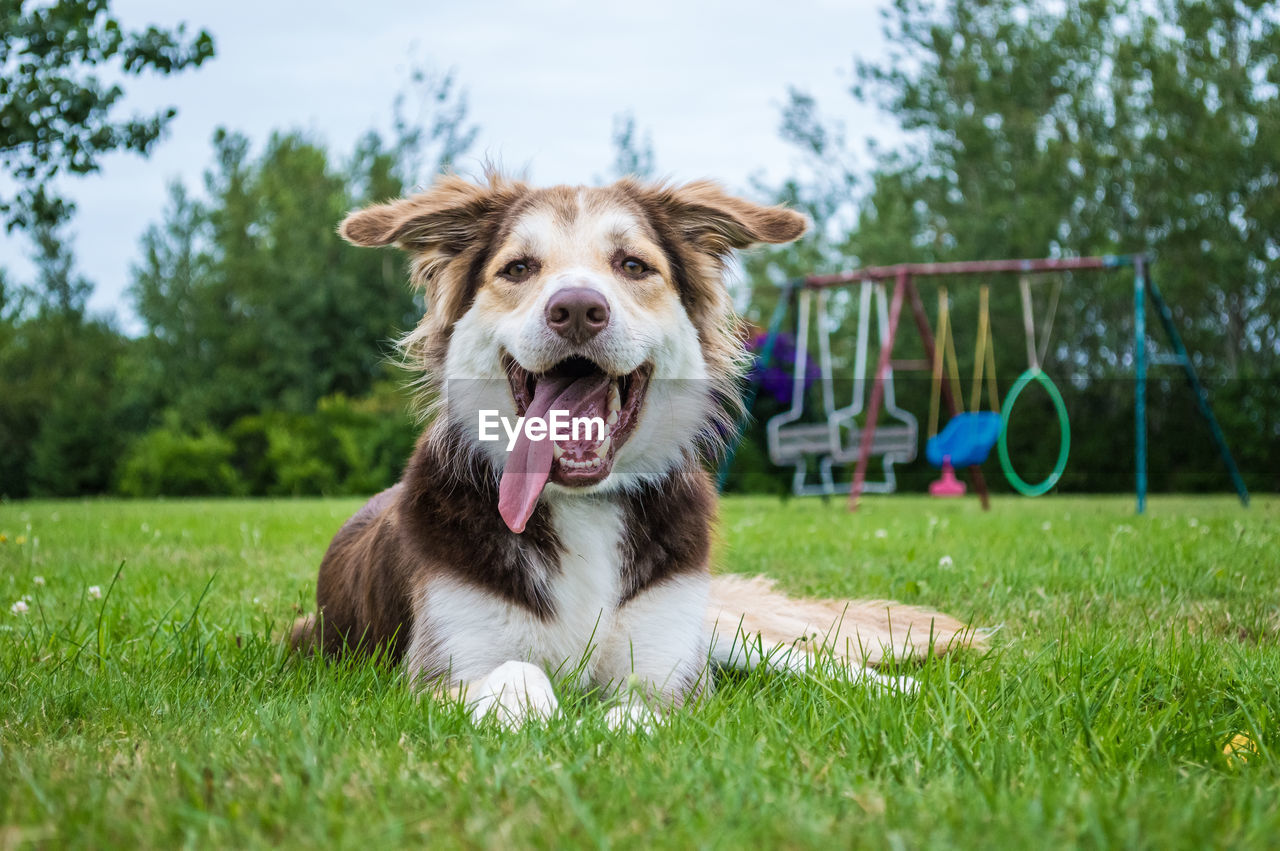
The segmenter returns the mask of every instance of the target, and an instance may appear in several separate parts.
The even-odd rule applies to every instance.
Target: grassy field
[[[311,605],[315,568],[329,538],[357,501],[64,502],[0,504],[0,847],[389,846],[654,846],[1127,847],[1276,846],[1280,826],[1280,499],[1260,499],[1246,512],[1229,499],[1155,499],[1146,517],[1134,517],[1129,498],[998,500],[988,515],[975,505],[907,497],[872,499],[853,517],[837,504],[733,498],[723,504],[717,562],[720,570],[771,574],[796,592],[884,597],[934,606],[999,630],[991,652],[961,654],[910,669],[923,685],[915,697],[872,694],[847,682],[764,673],[723,674],[716,694],[649,736],[609,734],[594,696],[568,694],[561,719],[516,733],[473,728],[455,706],[415,700],[398,674],[367,664],[330,665],[286,656],[273,639],[300,607]]]

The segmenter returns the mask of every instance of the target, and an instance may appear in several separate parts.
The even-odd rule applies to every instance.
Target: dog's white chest
[[[552,570],[549,581],[555,612],[553,617],[541,623],[534,640],[548,653],[543,663],[556,665],[566,658],[571,668],[585,658],[587,651],[613,634],[621,590],[621,544],[623,525],[621,508],[608,501],[566,498],[551,502],[553,524],[562,545],[559,572]],[[582,671],[587,676],[595,669],[595,653]]]
[[[615,633],[620,595],[622,510],[607,500],[561,497],[550,502],[554,527],[563,551],[558,564],[540,564],[532,557],[528,569],[541,572],[552,602],[552,614],[545,618],[484,588],[443,575],[432,579],[426,587],[407,661],[411,670],[448,666],[453,680],[469,681],[484,676],[506,660],[528,661],[564,676],[575,674],[584,681],[592,679],[600,657],[593,651]]]

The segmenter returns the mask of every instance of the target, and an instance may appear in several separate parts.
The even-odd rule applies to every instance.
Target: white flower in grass
[[[877,529],[874,533],[875,538],[879,539],[883,539],[887,538],[888,534],[887,529]]]
[[[42,587],[46,585],[46,579],[42,576],[34,576],[32,581],[34,585],[38,587]]]
[[[1188,519],[1187,523],[1190,528],[1195,528],[1199,525],[1199,521],[1196,517],[1192,517]]]
[[[1042,531],[1048,532],[1052,527],[1051,521],[1044,521],[1041,526]]]
[[[97,585],[92,585],[86,590],[89,598],[94,600],[101,599],[102,595],[102,591],[101,587]]]
[[[12,614],[26,614],[29,610],[28,603],[22,600],[18,600],[17,602],[13,603],[10,610]]]
[[[949,555],[943,555],[939,560],[939,567],[945,569],[951,569],[954,565],[953,558]]]

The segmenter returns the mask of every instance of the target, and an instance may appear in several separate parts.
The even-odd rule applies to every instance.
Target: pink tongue
[[[522,533],[533,512],[541,492],[549,478],[553,461],[553,442],[549,439],[530,441],[522,428],[507,459],[499,487],[499,512],[512,532]],[[542,378],[536,384],[534,396],[524,416],[546,418],[549,410],[568,410],[570,418],[591,415],[604,409],[609,385],[608,376],[597,373],[583,378]]]

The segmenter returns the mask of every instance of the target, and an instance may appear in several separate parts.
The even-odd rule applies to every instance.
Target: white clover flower
[[[13,603],[10,610],[12,614],[25,614],[30,610],[28,605],[25,601],[19,600],[17,602]]]
[[[949,555],[943,555],[939,560],[939,567],[941,568],[948,569],[954,566],[953,558]]]
[[[1048,532],[1052,527],[1051,521],[1044,521],[1041,526],[1042,531]]]
[[[34,576],[32,580],[34,585],[38,587],[42,587],[46,585],[46,579],[42,576]]]
[[[102,595],[101,587],[97,585],[92,585],[86,590],[89,598],[94,600],[101,599]]]
[[[877,529],[874,533],[875,538],[879,539],[883,539],[887,538],[888,534],[887,529]]]

